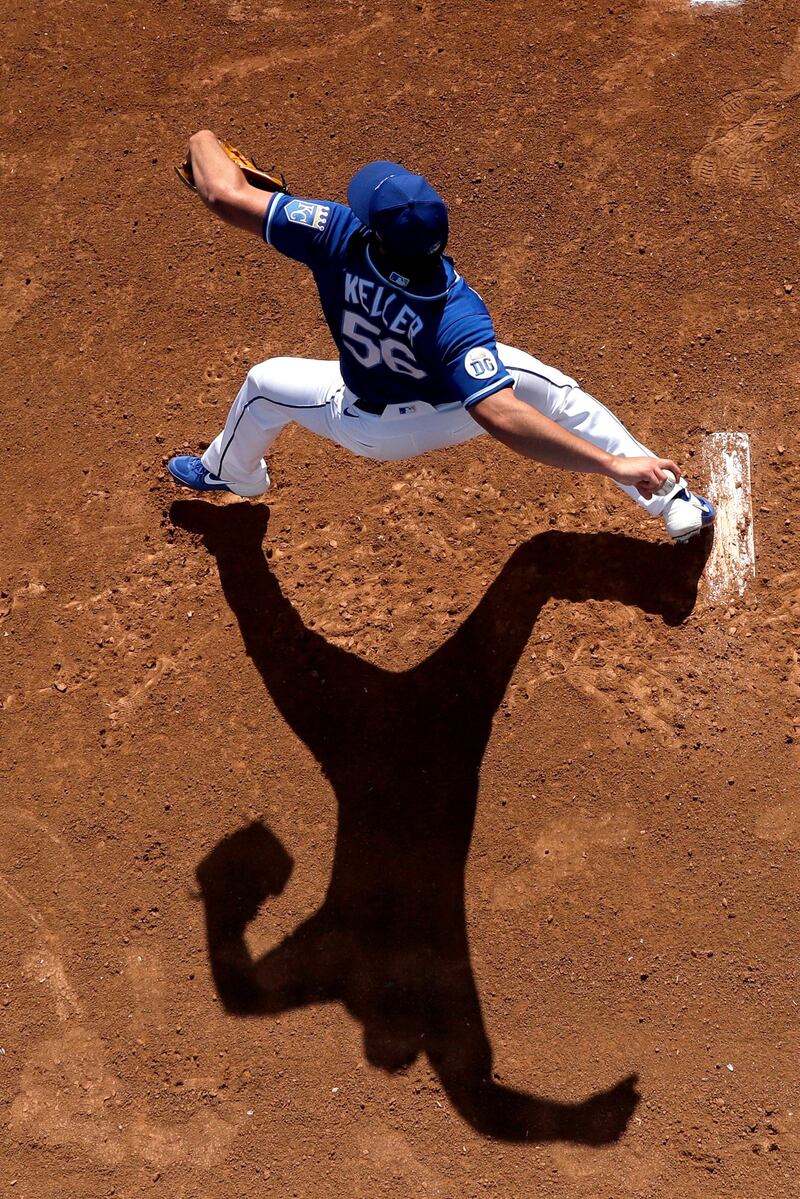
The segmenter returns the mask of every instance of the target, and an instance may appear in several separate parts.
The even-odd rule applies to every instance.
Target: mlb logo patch
[[[297,199],[292,199],[285,207],[285,213],[289,221],[322,231],[326,225],[330,212],[330,206]]]

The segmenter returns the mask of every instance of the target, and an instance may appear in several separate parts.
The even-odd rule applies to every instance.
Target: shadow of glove
[[[197,867],[196,874],[205,906],[209,930],[227,939],[240,937],[248,923],[253,920],[261,904],[267,896],[280,894],[290,877],[293,864],[292,859],[276,837],[258,820],[221,840]]]

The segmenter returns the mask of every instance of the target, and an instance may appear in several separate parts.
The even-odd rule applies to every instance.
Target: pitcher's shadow
[[[198,867],[214,984],[227,1011],[244,1016],[280,1012],[299,1005],[339,1000],[362,1025],[366,1057],[376,1066],[395,1071],[425,1052],[453,1105],[477,1131],[507,1140],[565,1140],[590,1144],[610,1143],[621,1136],[639,1099],[635,1074],[581,1103],[557,1103],[497,1083],[472,970],[466,928],[464,879],[482,761],[493,718],[540,611],[548,598],[614,600],[658,615],[676,625],[690,614],[711,542],[706,538],[684,546],[656,545],[610,534],[541,533],[517,549],[461,627],[425,661],[402,673],[389,672],[331,644],[304,624],[268,567],[262,548],[269,511],[260,503],[217,506],[200,501],[176,501],[169,514],[175,524],[200,536],[218,564],[223,591],[240,627],[245,646],[278,709],[318,760],[340,804],[331,880],[321,907],[260,960],[253,960],[243,934],[267,895],[280,893],[291,873],[292,859],[271,832],[258,821],[223,839]]]

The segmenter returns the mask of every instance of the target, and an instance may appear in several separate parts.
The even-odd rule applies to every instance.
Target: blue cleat
[[[168,471],[179,483],[198,491],[225,491],[232,492],[232,488],[218,477],[207,470],[199,457],[187,455],[173,457],[167,464]]]
[[[663,513],[663,517],[668,533],[674,541],[684,542],[714,524],[716,513],[714,505],[706,498],[692,493],[685,484],[674,496]]]

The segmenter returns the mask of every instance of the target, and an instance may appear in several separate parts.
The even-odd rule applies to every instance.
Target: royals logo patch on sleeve
[[[303,225],[318,230],[324,230],[330,213],[330,206],[297,199],[293,199],[285,205],[285,214],[290,222]]]
[[[468,374],[475,379],[482,380],[492,378],[498,372],[498,363],[493,353],[485,347],[476,347],[467,352],[464,358],[464,367]]]

